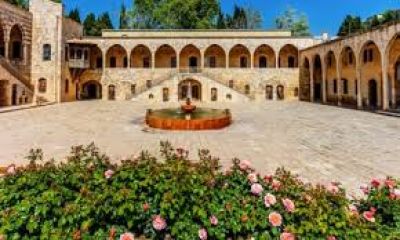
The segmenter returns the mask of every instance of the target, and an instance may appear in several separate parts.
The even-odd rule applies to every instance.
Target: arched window
[[[47,80],[43,78],[41,78],[40,80],[39,78],[38,85],[38,91],[41,93],[45,93],[47,90]]]
[[[266,95],[266,99],[268,100],[272,100],[273,98],[273,87],[272,85],[268,85],[267,84],[265,93]]]
[[[247,57],[243,56],[241,57],[240,58],[240,68],[247,68]]]
[[[294,68],[295,66],[295,58],[293,56],[289,56],[288,59],[288,68]]]
[[[245,85],[245,94],[248,95],[250,94],[250,85]]]
[[[218,99],[218,92],[217,88],[211,88],[211,101],[217,101]]]
[[[168,102],[169,100],[169,89],[167,88],[163,88],[162,92],[163,96],[163,100],[164,102]]]
[[[259,68],[267,68],[267,64],[268,66],[267,62],[267,58],[265,56],[261,56],[259,59]]]
[[[108,99],[111,100],[115,100],[116,96],[115,91],[115,85],[109,85],[108,90]]]
[[[51,59],[51,45],[49,44],[44,44],[43,47],[43,61],[50,61]]]
[[[280,85],[278,85],[276,89],[277,93],[277,99],[279,100],[283,100],[284,98],[284,86]]]
[[[348,80],[346,79],[342,79],[342,82],[343,94],[348,94]]]

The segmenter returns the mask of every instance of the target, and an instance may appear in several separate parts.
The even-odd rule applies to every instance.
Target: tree
[[[122,29],[127,29],[129,28],[128,23],[128,17],[127,10],[125,4],[122,4],[121,7],[119,19],[119,28]]]
[[[28,9],[28,0],[6,0],[6,2],[8,2],[12,4],[20,7],[26,9]]]
[[[100,31],[104,29],[114,29],[110,16],[108,12],[104,12],[98,17],[97,24],[100,30]]]
[[[221,10],[220,9],[218,15],[217,19],[216,28],[219,29],[225,29],[227,28],[226,23],[225,15],[223,14]]]
[[[359,16],[355,16],[347,15],[341,24],[339,28],[339,30],[337,34],[339,36],[345,36],[356,33],[360,32],[362,30],[363,26],[361,19]]]
[[[257,9],[247,6],[246,8],[245,6],[245,11],[247,23],[247,28],[250,29],[258,29],[262,28],[263,19],[262,16],[261,12]]]
[[[285,11],[282,15],[278,16],[275,21],[277,30],[278,29],[287,30],[291,31],[293,36],[310,36],[310,32],[308,20],[307,16],[303,13],[299,14],[297,10],[293,8],[289,7]]]
[[[100,36],[101,34],[101,29],[99,29],[95,14],[93,13],[89,13],[86,17],[83,24],[84,28],[84,31],[85,35],[90,36]]]
[[[246,12],[244,8],[237,5],[234,6],[233,16],[227,15],[227,28],[234,29],[246,29],[248,28],[247,23],[247,17]]]
[[[78,8],[76,6],[76,8],[71,10],[68,15],[69,18],[79,23],[81,23],[80,12]]]

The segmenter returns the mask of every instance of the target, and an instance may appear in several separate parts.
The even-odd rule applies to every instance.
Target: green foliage
[[[293,36],[310,36],[310,30],[307,16],[303,13],[299,13],[295,8],[289,7],[290,8],[286,9],[284,13],[277,17],[275,21],[277,30],[278,29],[287,30],[291,31]]]
[[[109,13],[107,12],[100,14],[96,19],[96,15],[93,13],[89,13],[86,17],[83,23],[85,35],[90,36],[101,36],[102,30],[105,29],[114,29]]]
[[[3,234],[9,239],[107,239],[117,239],[121,233],[129,231],[149,239],[163,239],[167,236],[177,239],[198,239],[199,229],[206,229],[209,239],[278,239],[283,231],[295,234],[298,239],[326,239],[330,236],[334,236],[338,239],[398,239],[400,227],[400,199],[393,197],[393,188],[399,188],[399,183],[395,181],[391,189],[385,186],[372,189],[364,200],[347,200],[345,191],[337,184],[333,184],[334,189],[302,183],[300,179],[283,169],[278,169],[274,175],[262,177],[256,174],[247,163],[235,159],[231,168],[224,172],[220,171],[219,159],[211,156],[208,150],[199,150],[199,162],[189,161],[187,150],[174,148],[167,142],[161,142],[162,162],[145,152],[136,157],[122,161],[120,165],[114,164],[93,145],[73,147],[70,155],[65,162],[57,165],[54,161],[43,162],[43,153],[39,150],[32,150],[28,157],[30,164],[0,179],[0,239]],[[367,211],[371,206],[376,208],[376,222],[368,222],[362,216],[362,211]],[[274,211],[282,215],[282,225],[275,227],[269,222],[268,215]],[[153,227],[153,219],[158,215],[165,219],[167,225],[165,229],[158,231]],[[281,200],[288,198],[296,204],[293,212],[287,211]],[[270,206],[265,206],[264,197],[267,193],[274,195],[277,201]],[[255,182],[259,183],[263,189],[258,196],[251,189]],[[359,208],[360,214],[355,214],[347,210],[350,202]],[[217,224],[211,222],[211,215],[218,219]]]
[[[340,36],[346,36],[351,34],[354,33],[360,32],[362,29],[363,28],[361,19],[362,18],[349,15],[347,15],[340,27],[337,35]]]
[[[78,8],[74,8],[76,9],[73,9],[69,12],[68,17],[73,20],[79,23],[81,23],[80,12]]]
[[[128,16],[127,10],[125,4],[122,4],[121,7],[119,19],[119,29],[127,29],[129,28],[128,21],[129,21]]]

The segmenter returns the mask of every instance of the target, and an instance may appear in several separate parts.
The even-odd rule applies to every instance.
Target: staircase
[[[0,56],[0,65],[5,69],[16,79],[28,89],[32,91],[32,92],[34,91],[34,87],[31,83],[30,79],[29,79],[21,73],[20,72],[17,68],[8,62],[4,57]]]

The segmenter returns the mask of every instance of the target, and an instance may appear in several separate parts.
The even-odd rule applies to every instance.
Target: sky
[[[347,14],[357,15],[363,18],[376,14],[388,9],[400,9],[400,0],[220,0],[223,11],[227,12],[231,12],[235,3],[241,5],[249,5],[261,11],[264,20],[263,27],[267,29],[274,29],[274,19],[289,6],[296,8],[299,12],[304,12],[308,17],[312,34],[315,35],[320,35],[325,32],[329,33],[332,36],[336,34],[340,24]],[[82,18],[89,12],[100,13],[106,11],[110,12],[114,22],[114,26],[118,26],[118,17],[121,4],[124,3],[128,6],[131,6],[133,0],[63,0],[68,12],[72,8],[78,7],[81,10]]]

